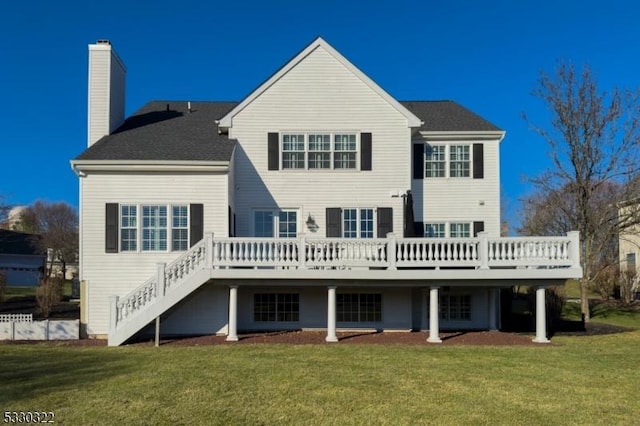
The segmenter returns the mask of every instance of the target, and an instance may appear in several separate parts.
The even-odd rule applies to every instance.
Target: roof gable
[[[422,125],[422,121],[409,110],[385,91],[372,80],[350,62],[336,50],[320,37],[319,37],[277,71],[235,107],[224,116],[218,123],[221,128],[229,128],[233,126],[233,118],[248,105],[275,84],[280,79],[317,49],[322,48],[332,56],[347,69],[398,111],[407,118],[408,127],[418,127]]]

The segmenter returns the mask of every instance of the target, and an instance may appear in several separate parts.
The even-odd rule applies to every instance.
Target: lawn
[[[55,412],[55,423],[70,424],[448,424],[637,424],[640,414],[637,391],[640,380],[640,331],[605,336],[555,337],[551,345],[501,347],[476,346],[326,345],[285,345],[265,344],[245,345],[183,346],[73,347],[51,344],[0,344],[0,407],[13,411],[39,410]]]

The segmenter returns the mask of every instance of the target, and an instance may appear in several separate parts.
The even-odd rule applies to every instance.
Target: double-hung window
[[[163,251],[167,250],[167,205],[142,205],[142,251]]]
[[[445,177],[446,160],[445,145],[425,145],[425,177],[430,178],[441,177]]]
[[[308,134],[308,140],[308,169],[331,169],[331,136],[328,134]]]
[[[120,205],[120,238],[121,236],[120,247],[120,251],[137,251],[137,205]]]
[[[172,206],[172,250],[176,251],[187,250],[189,242],[188,213],[188,207],[185,205],[179,205],[177,206]]]
[[[342,220],[343,224],[342,229],[342,238],[374,238],[374,209],[368,208],[346,208],[342,210]]]
[[[450,177],[470,177],[470,145],[451,145],[449,159],[450,157]]]
[[[283,165],[283,169],[305,169],[305,134],[284,134],[282,147]]]
[[[428,238],[446,238],[445,231],[445,223],[426,223],[425,225],[424,236]]]
[[[334,169],[356,169],[356,155],[357,151],[356,142],[356,134],[336,134],[334,137]]]

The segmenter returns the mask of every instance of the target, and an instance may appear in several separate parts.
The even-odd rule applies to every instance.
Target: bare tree
[[[601,234],[616,235],[619,230],[638,221],[637,209],[630,209],[628,214],[618,215],[615,208],[603,208],[603,202],[631,200],[638,197],[638,183],[640,136],[640,91],[613,89],[611,93],[600,90],[590,68],[585,65],[578,74],[572,65],[559,64],[553,75],[542,72],[533,95],[543,101],[551,114],[551,119],[548,127],[541,127],[530,123],[535,131],[545,139],[549,146],[554,168],[531,180],[543,198],[559,201],[559,209],[563,214],[556,225],[580,231],[581,239],[581,255],[584,274],[581,284],[581,308],[585,321],[589,321],[588,287],[599,272],[604,242],[609,240]],[[605,196],[610,188],[616,188],[616,193],[612,200]]]
[[[76,260],[79,242],[78,229],[78,217],[74,208],[65,203],[49,203],[38,200],[21,214],[21,225],[24,231],[31,232],[41,236],[35,241],[43,251],[48,253],[47,277],[50,277],[53,269],[54,263],[59,262],[63,278],[65,276],[67,264]]]

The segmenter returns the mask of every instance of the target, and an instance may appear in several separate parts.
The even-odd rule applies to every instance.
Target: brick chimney
[[[125,83],[126,69],[124,64],[118,56],[108,40],[99,40],[94,44],[89,45],[88,105],[88,146],[90,146],[119,127],[125,120]]]

